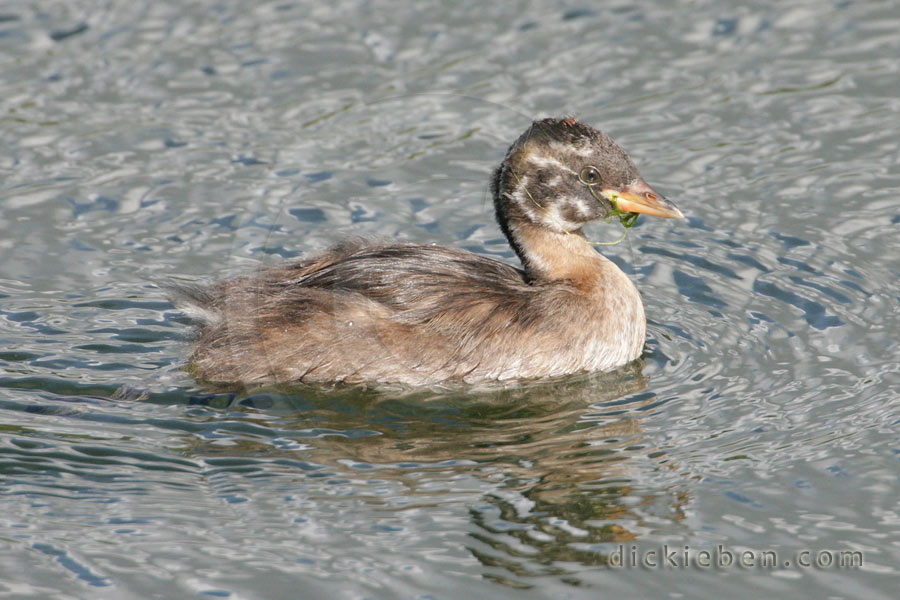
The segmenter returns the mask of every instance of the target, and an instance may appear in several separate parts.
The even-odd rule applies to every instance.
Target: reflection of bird
[[[321,254],[206,287],[178,287],[176,302],[190,315],[203,322],[191,356],[191,373],[207,381],[256,383],[294,381],[394,382],[424,384],[448,380],[470,381],[542,377],[617,367],[638,357],[643,347],[646,323],[638,291],[625,274],[588,244],[580,228],[590,221],[637,212],[664,217],[682,217],[677,208],[646,184],[625,152],[603,133],[571,119],[547,119],[535,122],[512,146],[491,180],[498,223],[524,266],[519,270],[495,260],[453,248],[407,243],[373,244],[358,242],[343,243]]]

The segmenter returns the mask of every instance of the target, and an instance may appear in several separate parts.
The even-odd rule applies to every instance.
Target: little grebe
[[[582,225],[621,212],[681,218],[680,210],[646,184],[625,152],[604,133],[570,119],[537,120],[509,149],[501,165],[494,171],[491,185],[498,224],[523,264],[523,270],[459,249],[412,243],[343,243],[315,256],[204,287],[178,287],[176,302],[202,323],[190,360],[190,370],[197,378],[214,382],[273,383],[277,381],[426,384],[452,380],[467,382],[541,377],[615,368],[638,357],[644,344],[646,323],[640,295],[628,277],[584,238]]]

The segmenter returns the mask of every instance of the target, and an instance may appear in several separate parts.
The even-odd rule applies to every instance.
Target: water
[[[0,154],[0,494],[0,598],[245,598],[760,597],[894,598],[900,562],[898,487],[900,351],[900,199],[899,10],[891,2],[623,3],[600,7],[569,2],[400,4],[384,2],[63,3],[9,2],[0,9],[0,112],[6,150]],[[486,183],[490,169],[533,116],[572,114],[609,132],[635,158],[647,180],[676,201],[690,218],[681,223],[643,218],[624,244],[606,250],[640,285],[650,323],[644,359],[617,372],[491,389],[274,389],[231,392],[202,389],[182,371],[188,325],[152,282],[167,278],[207,281],[320,249],[348,234],[436,242],[513,260],[492,218]],[[758,563],[767,551],[778,552],[778,567],[698,566],[704,551],[714,560],[745,552]],[[837,567],[841,552],[860,552],[862,567]],[[617,566],[632,554],[662,567]],[[597,226],[594,239],[616,239],[618,231]],[[677,566],[647,553],[675,551]]]

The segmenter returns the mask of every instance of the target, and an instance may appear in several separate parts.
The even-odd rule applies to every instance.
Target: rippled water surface
[[[900,567],[900,163],[900,10],[894,2],[620,2],[399,3],[383,2],[13,2],[0,6],[0,257],[0,598],[429,598],[768,597],[895,598]],[[689,217],[683,223],[643,217],[626,242],[603,250],[631,274],[642,291],[650,326],[643,360],[612,373],[483,389],[289,388],[229,391],[204,389],[183,372],[189,324],[153,283],[162,279],[206,281],[317,250],[349,234],[437,242],[514,260],[493,219],[486,185],[490,169],[533,117],[570,113],[609,132],[634,157],[646,179],[676,201]],[[771,550],[778,565],[739,567],[726,559],[747,552],[756,563]],[[612,227],[597,226],[594,239],[618,238]],[[852,554],[863,566],[837,565]],[[630,556],[661,566],[631,566]]]

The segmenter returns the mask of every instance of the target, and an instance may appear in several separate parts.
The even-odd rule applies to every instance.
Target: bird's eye
[[[592,166],[586,166],[580,171],[579,178],[581,182],[587,185],[594,185],[600,182],[601,180],[600,174],[597,168]]]

